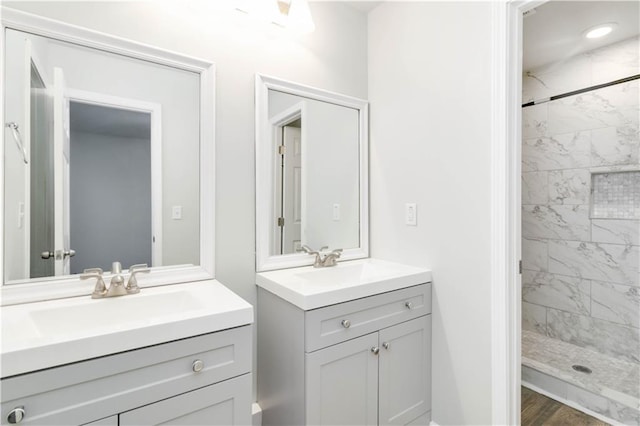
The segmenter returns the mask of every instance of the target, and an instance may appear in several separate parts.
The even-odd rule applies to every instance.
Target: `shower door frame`
[[[491,145],[491,218],[492,253],[491,276],[491,334],[492,424],[520,424],[521,348],[521,277],[520,269],[521,253],[521,146],[522,134],[521,125],[523,26],[523,13],[541,5],[548,0],[501,0],[492,2],[492,46]]]

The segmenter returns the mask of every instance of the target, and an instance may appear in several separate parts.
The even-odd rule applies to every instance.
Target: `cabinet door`
[[[126,412],[119,415],[119,426],[136,425],[159,425],[163,424],[178,425],[251,425],[251,373],[241,376],[213,385],[189,392]]]
[[[431,316],[427,315],[380,331],[379,388],[379,417],[381,425],[405,425],[431,409]]]
[[[378,362],[378,355],[371,350],[378,347],[378,333],[374,333],[310,353],[306,353],[306,425],[377,425]]]

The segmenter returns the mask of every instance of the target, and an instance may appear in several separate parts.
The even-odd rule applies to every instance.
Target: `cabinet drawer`
[[[427,314],[431,312],[431,283],[420,285],[381,294],[322,308],[305,312],[305,351],[309,352],[379,330],[383,328]]]
[[[82,424],[166,398],[249,372],[251,368],[251,344],[252,340],[251,325],[167,343],[5,379],[1,381],[2,401],[2,425],[6,422],[8,413],[17,406],[23,406],[26,414],[22,424]],[[198,360],[202,362],[202,369],[196,373],[194,364]]]
[[[119,421],[119,426],[134,426],[168,424],[175,426],[182,425],[200,425],[219,426],[242,425],[247,426],[251,424],[251,390],[252,382],[250,373],[245,375],[199,389],[120,414]]]

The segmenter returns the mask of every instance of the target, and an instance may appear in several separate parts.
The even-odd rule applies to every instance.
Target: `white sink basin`
[[[1,378],[54,366],[216,331],[251,323],[253,319],[253,307],[217,281],[207,281],[195,283],[145,288],[138,294],[112,298],[92,299],[88,296],[3,307],[1,311],[2,326]]]
[[[202,310],[206,308],[205,304],[194,297],[188,289],[180,289],[176,291],[157,293],[145,292],[125,297],[106,298],[101,300],[83,300],[81,304],[73,306],[61,306],[45,309],[32,310],[29,316],[37,330],[43,335],[49,335],[59,333],[80,333],[86,331],[95,332],[96,329],[121,328],[133,323],[149,323],[160,318],[174,316],[182,313]]]
[[[302,309],[307,310],[407,287],[432,281],[430,270],[374,259],[365,259],[356,261],[342,262],[334,267],[319,268],[307,267],[288,269],[259,273],[255,276],[257,285],[277,295]]]

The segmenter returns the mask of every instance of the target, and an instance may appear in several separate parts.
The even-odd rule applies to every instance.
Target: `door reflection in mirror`
[[[24,142],[27,163],[16,144],[4,143],[5,184],[4,247],[5,283],[27,282],[31,279],[76,274],[89,267],[108,269],[112,261],[121,261],[125,268],[133,264],[146,263],[152,266],[199,265],[200,254],[200,74],[190,71],[11,29],[5,31],[5,64],[4,123],[15,123]],[[132,122],[144,123],[144,137],[133,131]],[[84,120],[87,116],[102,118],[89,130]],[[169,213],[177,207],[183,214],[177,219]],[[13,129],[5,128],[5,142]]]
[[[274,225],[271,255],[294,254],[303,244],[317,249],[326,245],[332,248],[352,248],[360,246],[360,229],[359,110],[345,106],[270,89],[268,93],[269,115],[276,151],[274,155],[276,178]]]
[[[123,265],[152,264],[151,153],[151,114],[129,110],[71,101],[70,111],[70,139],[71,143],[70,172],[70,244],[77,254],[71,259],[71,273],[76,274],[95,266],[109,271],[112,259],[119,259]]]
[[[34,278],[54,275],[54,266],[53,262],[43,260],[41,252],[51,250],[54,246],[54,235],[53,218],[54,214],[53,185],[53,147],[50,140],[52,117],[52,103],[42,76],[41,76],[36,64],[31,61],[30,122],[30,141],[31,165],[30,172],[31,184],[30,203],[31,207],[30,222],[30,245],[36,249],[30,251],[30,276]]]
[[[274,240],[277,246],[275,253],[280,254],[295,253],[301,249],[301,225],[302,221],[301,204],[302,190],[301,186],[302,170],[302,141],[301,129],[302,125],[301,118],[297,117],[291,122],[277,128],[279,166],[276,167],[276,205],[279,210],[276,233]]]

